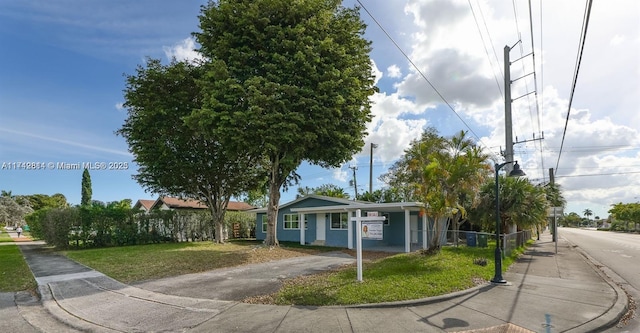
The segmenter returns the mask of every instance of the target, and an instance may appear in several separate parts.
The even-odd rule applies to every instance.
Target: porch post
[[[409,253],[410,251],[411,232],[410,227],[410,211],[407,209],[404,210],[405,214],[405,242],[405,253]]]
[[[299,219],[300,237],[300,243],[301,245],[305,245],[305,222],[304,224],[305,214],[303,213],[299,213]]]
[[[428,247],[427,236],[427,218],[426,214],[423,214],[422,217],[422,241],[423,239],[422,245],[422,247],[425,251]]]

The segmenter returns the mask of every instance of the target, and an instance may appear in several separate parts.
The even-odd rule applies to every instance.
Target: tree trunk
[[[268,220],[266,237],[264,243],[269,246],[279,246],[279,243],[277,239],[277,219],[279,206],[280,194],[280,185],[275,183],[272,176],[269,185],[269,201],[267,207],[267,216]]]
[[[280,188],[283,182],[280,178],[287,178],[280,175],[280,160],[277,156],[272,162],[271,167],[271,173],[269,181],[269,201],[267,207],[267,233],[265,239],[264,244],[268,246],[280,246],[277,237],[277,221],[280,196]]]
[[[448,228],[448,218],[445,218],[436,216],[434,219],[434,226],[433,237],[431,237],[431,241],[429,245],[429,251],[439,251],[441,247],[442,231]]]
[[[215,237],[214,242],[220,244],[224,244],[225,240],[223,232],[224,226],[224,218],[229,200],[228,196],[224,199],[220,196],[215,197],[211,195],[207,195],[207,203],[210,209],[213,221],[213,225],[215,233]]]

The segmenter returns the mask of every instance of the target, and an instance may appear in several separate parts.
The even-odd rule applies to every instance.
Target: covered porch
[[[337,230],[327,227],[327,220],[333,213],[345,213],[349,216],[346,233],[346,248],[355,249],[356,225],[351,220],[357,210],[361,210],[364,216],[368,212],[375,212],[386,217],[384,224],[383,240],[363,240],[363,249],[367,251],[407,252],[428,248],[428,220],[426,215],[419,213],[424,204],[417,202],[382,203],[353,202],[353,204],[328,206],[294,208],[290,210],[299,215],[299,221],[305,221],[306,216],[315,215],[315,224],[310,223],[309,228],[316,228],[310,232],[305,227],[300,228],[300,244],[320,244],[331,243],[330,238],[335,236]],[[307,234],[311,234],[314,239],[310,239]]]

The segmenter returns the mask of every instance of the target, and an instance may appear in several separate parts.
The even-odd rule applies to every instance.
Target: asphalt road
[[[577,246],[591,257],[610,270],[605,270],[606,273],[632,296],[636,303],[640,305],[640,235],[636,234],[631,234],[600,231],[589,229],[559,228],[558,235],[566,239]],[[628,325],[619,328],[611,329],[610,332],[640,332],[640,309],[637,309],[634,319],[630,321]]]

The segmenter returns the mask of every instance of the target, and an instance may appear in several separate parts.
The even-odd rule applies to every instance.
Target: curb
[[[116,330],[111,329],[91,323],[73,315],[60,306],[52,293],[48,284],[38,286],[38,294],[40,295],[42,304],[46,311],[59,322],[74,329],[76,329],[85,332],[121,332]]]
[[[598,275],[608,284],[609,284],[616,294],[616,302],[604,313],[600,316],[588,322],[584,323],[564,332],[576,333],[587,332],[600,332],[605,329],[615,326],[628,310],[628,299],[624,290],[613,281],[600,267],[606,267],[585,252],[579,247],[563,237],[563,240],[567,242],[571,248],[577,250],[585,259],[585,260]]]
[[[384,308],[406,307],[426,305],[436,303],[442,302],[468,295],[478,293],[486,292],[495,286],[490,283],[485,283],[468,289],[467,289],[442,295],[423,298],[419,299],[411,300],[388,302],[351,305],[335,306],[327,306],[327,308],[357,308],[361,309]]]

